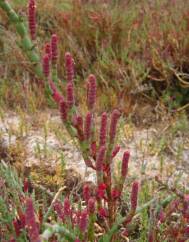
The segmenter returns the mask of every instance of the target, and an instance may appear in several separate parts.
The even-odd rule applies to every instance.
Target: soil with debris
[[[58,165],[63,162],[68,175],[68,170],[72,171],[69,179],[73,178],[73,172],[86,181],[90,181],[95,182],[95,175],[92,169],[87,169],[80,153],[66,132],[57,112],[49,111],[39,112],[34,115],[18,114],[11,112],[7,112],[1,116],[0,124],[1,144],[0,154],[2,159],[6,160],[9,155],[13,163],[19,160],[24,168],[36,169],[43,167],[48,174],[54,174]],[[177,120],[171,121],[166,124],[162,123],[153,127],[145,128],[135,126],[131,123],[125,122],[123,119],[117,141],[121,145],[121,149],[114,160],[115,172],[117,171],[124,151],[129,150],[131,154],[129,166],[129,175],[132,179],[136,178],[141,179],[146,178],[150,179],[157,175],[163,176],[167,178],[168,182],[172,183],[176,180],[182,182],[185,186],[189,186],[187,183],[189,175],[189,134],[183,130],[177,130],[174,134],[174,124]]]

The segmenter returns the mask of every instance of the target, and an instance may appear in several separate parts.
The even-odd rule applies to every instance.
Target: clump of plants
[[[46,41],[54,32],[59,33],[60,44],[59,47],[61,54],[68,50],[73,54],[76,61],[77,77],[80,86],[87,72],[94,73],[101,88],[104,87],[101,95],[106,106],[113,106],[117,101],[118,93],[128,104],[129,98],[135,101],[135,97],[142,96],[154,98],[160,98],[168,108],[175,109],[188,104],[188,37],[188,13],[189,5],[187,1],[178,2],[174,0],[172,5],[169,0],[160,0],[149,3],[145,1],[106,1],[105,4],[100,1],[51,1],[47,1],[45,7],[43,2],[38,1],[38,22],[39,26],[37,42],[41,47],[43,42],[41,39]],[[11,48],[7,60],[3,59],[11,69],[10,75],[17,79],[23,74],[22,69],[17,76],[14,71],[19,68],[19,64],[12,64],[8,62],[12,54]],[[5,37],[6,29],[10,22],[6,19],[4,24],[5,28],[2,28],[2,40],[5,46],[9,46],[9,36]],[[29,64],[24,62],[23,58],[14,49],[15,57],[15,61],[23,61],[26,70],[30,69]],[[24,3],[19,1],[15,4],[24,17],[26,13],[25,8],[23,8]],[[63,68],[59,65],[59,76],[63,79],[65,73]],[[166,99],[167,94],[171,99],[172,104],[169,108],[169,103]],[[105,94],[110,93],[110,89],[115,96],[111,95],[108,100]],[[63,55],[61,55],[59,64],[63,62]],[[129,113],[124,105],[125,112]]]
[[[86,88],[86,98],[88,111],[84,116],[79,112],[79,108],[76,104],[75,90],[74,85],[74,61],[70,53],[65,53],[65,65],[67,82],[63,88],[64,96],[58,90],[57,85],[59,85],[57,73],[58,47],[58,38],[56,34],[53,34],[50,42],[45,45],[42,60],[42,65],[40,64],[38,56],[32,43],[36,36],[36,6],[34,0],[30,0],[28,7],[28,24],[29,34],[24,24],[19,18],[6,1],[1,1],[1,6],[7,13],[11,21],[15,23],[17,31],[21,38],[22,47],[28,58],[33,66],[37,77],[43,79],[46,90],[51,93],[53,98],[59,107],[61,118],[65,127],[72,139],[76,140],[83,156],[86,166],[92,168],[96,173],[96,186],[93,193],[87,185],[83,188],[83,198],[85,202],[85,209],[73,209],[68,198],[64,198],[64,206],[59,202],[51,202],[62,222],[63,227],[71,234],[74,234],[78,241],[95,241],[94,225],[96,221],[100,219],[104,229],[105,235],[110,230],[117,219],[117,215],[126,177],[128,172],[129,152],[125,152],[123,156],[119,177],[114,177],[113,173],[114,163],[114,159],[120,148],[116,143],[116,132],[118,123],[121,113],[115,109],[111,115],[110,121],[108,121],[108,115],[105,111],[101,116],[101,122],[99,130],[96,126],[96,118],[95,109],[97,85],[95,76],[91,74],[87,79]],[[39,241],[39,226],[35,224],[33,203],[31,198],[23,197],[23,203],[25,204],[24,215],[27,223],[23,222],[19,214],[13,224],[15,229],[16,237],[19,238],[21,230],[26,230],[27,235],[31,241]],[[131,195],[130,197],[131,203],[130,210],[127,214],[122,223],[126,225],[130,223],[136,211],[139,185],[136,180],[132,185]],[[110,234],[109,239],[115,238],[115,234]]]
[[[161,240],[166,241],[174,241],[183,242],[188,240],[189,236],[189,195],[182,192],[176,188],[168,186],[167,184],[161,181],[159,177],[156,177],[156,180],[162,189],[166,190],[167,194],[171,194],[163,201],[159,202],[157,206],[152,205],[150,211],[150,222],[149,232],[148,236],[149,242],[152,242]]]
[[[75,70],[73,56],[68,52],[65,53],[65,64],[66,82],[61,83],[58,77],[57,64],[59,55],[58,48],[58,38],[56,34],[52,34],[51,39],[44,47],[43,53],[41,59],[33,43],[36,36],[36,7],[35,0],[29,0],[28,11],[28,29],[6,0],[0,0],[0,6],[8,15],[10,21],[14,23],[21,40],[21,47],[31,63],[37,77],[47,93],[56,103],[59,108],[62,121],[69,135],[73,139],[80,150],[87,168],[93,169],[96,176],[96,183],[93,188],[86,184],[82,187],[82,194],[74,196],[62,196],[64,188],[60,188],[56,194],[52,194],[41,187],[36,187],[29,178],[25,178],[22,183],[15,172],[7,165],[3,161],[0,165],[0,220],[2,225],[0,229],[0,234],[2,241],[29,241],[33,242],[48,241],[71,241],[75,242],[92,241],[97,241],[102,242],[127,240],[132,237],[128,226],[133,223],[135,215],[139,213],[141,210],[146,209],[154,202],[154,199],[141,207],[137,209],[137,205],[139,190],[139,181],[133,181],[131,188],[125,189],[125,182],[128,172],[129,159],[130,155],[128,151],[124,152],[118,172],[114,173],[116,165],[115,158],[121,148],[116,142],[116,138],[117,128],[121,113],[118,109],[114,109],[111,113],[103,112],[100,116],[100,121],[99,126],[95,107],[97,94],[97,88],[96,77],[91,73],[86,80],[86,101],[87,111],[82,113],[78,104],[77,95],[77,90],[74,84]],[[180,201],[172,200],[176,197],[171,197],[168,201],[164,211],[164,207],[156,212],[153,220],[153,210],[150,217],[153,222],[150,228],[149,234],[146,234],[146,240],[153,241],[157,241],[162,238],[170,242],[174,238],[179,242],[187,240],[188,232],[188,214],[189,200],[186,194]],[[173,226],[171,215],[175,210],[179,215],[179,222],[176,221],[177,229]],[[165,224],[166,229],[162,230],[160,223]],[[130,195],[124,196],[125,190]],[[126,207],[122,206],[126,203]]]

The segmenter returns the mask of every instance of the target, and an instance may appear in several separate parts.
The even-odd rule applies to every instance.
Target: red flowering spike
[[[95,199],[91,197],[88,201],[87,208],[89,214],[94,214],[95,212]]]
[[[70,202],[68,198],[65,198],[64,201],[64,215],[66,216],[70,216],[71,214],[71,209]]]
[[[87,210],[85,210],[81,212],[80,221],[79,225],[80,231],[84,233],[86,231],[88,223],[88,214]]]
[[[118,189],[114,188],[111,193],[112,199],[115,200],[119,198],[120,198],[121,194],[121,193]]]
[[[71,82],[67,84],[67,102],[68,108],[72,108],[75,102],[74,97],[74,90],[73,85]]]
[[[11,237],[12,238],[8,241],[11,242],[16,242],[16,240],[15,239]]]
[[[135,183],[134,181],[132,185],[131,198],[131,210],[134,211],[136,210],[137,206],[138,192],[139,188],[139,184],[136,180]]]
[[[49,60],[51,60],[52,56],[51,49],[51,45],[48,43],[46,43],[45,48],[45,55],[46,53],[49,57]]]
[[[89,186],[86,184],[83,186],[83,197],[86,203],[87,203],[90,197],[91,193]]]
[[[89,113],[87,113],[85,120],[85,124],[84,131],[85,139],[88,140],[89,140],[90,136],[91,136],[92,122],[92,115],[89,111]]]
[[[60,112],[61,118],[63,122],[67,121],[67,117],[68,113],[67,106],[66,102],[63,100],[61,100],[60,103]]]
[[[154,237],[154,231],[150,230],[149,234],[148,235],[148,242],[155,242],[155,237],[154,239],[155,235]]]
[[[160,222],[160,223],[164,223],[166,218],[165,219],[165,214],[162,210],[159,212],[158,219]]]
[[[61,220],[64,221],[64,216],[63,207],[61,203],[57,201],[56,201],[53,206],[56,213]]]
[[[82,242],[78,239],[74,239],[76,240],[73,242]]]
[[[35,0],[29,0],[28,11],[28,20],[30,35],[32,40],[35,40],[36,34],[36,7]]]
[[[126,152],[124,152],[122,161],[122,165],[121,174],[122,178],[124,178],[125,179],[128,172],[128,165],[130,154],[127,150]]]
[[[73,83],[74,75],[74,62],[72,57],[70,53],[68,51],[65,55],[65,64],[67,79],[67,81]]]
[[[58,54],[58,44],[57,46],[58,42],[58,39],[56,34],[53,34],[51,38],[51,46],[52,60],[52,64],[55,65],[57,64]]]
[[[87,103],[88,107],[90,110],[93,109],[96,101],[96,91],[97,87],[96,84],[96,80],[95,76],[91,74],[88,79],[87,88]]]
[[[111,117],[110,130],[109,135],[111,144],[112,143],[113,143],[115,138],[117,126],[118,120],[120,116],[120,112],[118,110],[114,110],[112,113]]]
[[[51,89],[52,92],[52,96],[56,103],[58,104],[62,101],[64,101],[64,99],[62,95],[60,94],[53,81],[49,81],[49,85]]]
[[[21,229],[22,229],[20,225],[20,223],[18,219],[14,219],[13,222],[14,229],[17,237],[19,237],[20,233],[21,233]]]
[[[98,188],[102,190],[106,190],[107,186],[105,183],[100,183],[102,184],[99,184]]]
[[[113,149],[111,158],[113,159],[117,154],[120,150],[120,146],[118,144],[117,147],[116,145],[114,149]]]
[[[28,192],[29,188],[29,180],[26,178],[24,178],[24,184],[23,189],[24,193]]]
[[[100,147],[100,148],[98,152],[96,163],[96,170],[98,171],[102,171],[103,169],[103,163],[105,156],[106,148],[107,147],[104,146]]]
[[[89,159],[85,160],[84,159],[85,164],[87,167],[91,167],[91,168],[95,169],[95,168],[91,160]]]
[[[107,218],[108,216],[108,212],[106,208],[100,208],[98,211],[98,215],[102,218]]]
[[[107,188],[106,184],[102,183],[100,184],[99,185],[97,189],[96,194],[96,195],[98,199],[103,199],[101,198],[105,199],[105,196],[106,186]]]
[[[19,219],[21,228],[24,228],[26,224],[25,217],[25,215],[19,208],[18,213]]]
[[[107,127],[107,117],[108,119],[107,114],[105,111],[101,116],[101,120],[100,135],[100,146],[102,146],[106,144]]]
[[[50,77],[49,76],[50,70],[50,64],[49,55],[47,54],[46,53],[43,57],[43,64],[42,62],[43,66],[43,72],[46,78]]]
[[[26,221],[26,225],[28,232],[28,236],[30,240],[31,241],[36,242],[40,242],[39,228],[36,222],[35,218],[35,214],[32,200],[31,198],[27,198],[26,201],[26,210],[25,215]]]

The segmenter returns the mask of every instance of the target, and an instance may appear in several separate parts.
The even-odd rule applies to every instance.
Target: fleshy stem
[[[5,0],[0,0],[0,8],[4,11],[5,11],[10,21],[15,27],[17,32],[21,39],[20,42],[20,47],[23,51],[32,65],[32,67],[37,77],[41,80],[45,79],[42,68],[40,56],[36,49],[36,48],[31,39],[27,28],[24,23],[22,19],[14,10],[9,3]],[[58,80],[57,76],[53,76],[53,80],[56,84],[58,81]]]
[[[35,72],[37,76],[41,79],[43,78],[43,73],[42,68],[40,64],[40,58],[36,51],[34,44],[33,44],[29,35],[28,30],[24,24],[23,21],[20,16],[16,15],[18,14],[16,13],[8,2],[4,0],[0,0],[0,7],[6,12],[9,19],[15,26],[17,32],[21,38],[21,47],[26,54],[26,55],[31,62],[33,66]]]

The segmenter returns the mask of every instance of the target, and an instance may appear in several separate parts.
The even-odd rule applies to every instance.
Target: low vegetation
[[[82,155],[86,168],[94,171],[95,183],[83,181],[74,188],[66,186],[64,164],[59,169],[60,182],[53,187],[54,177],[50,187],[36,183],[37,170],[32,177],[32,172],[17,168],[15,160],[25,159],[24,147],[17,142],[16,152],[9,146],[8,150],[1,148],[0,179],[0,241],[29,241],[33,242],[48,241],[97,241],[102,242],[115,241],[143,241],[156,242],[161,240],[169,242],[173,241],[180,242],[189,241],[189,195],[188,184],[178,181],[169,182],[163,175],[164,163],[161,159],[159,176],[150,177],[145,173],[145,163],[137,174],[129,177],[130,152],[125,150],[121,159],[115,159],[120,150],[119,136],[123,129],[118,123],[129,119],[133,108],[137,102],[148,103],[158,106],[169,115],[176,114],[188,108],[189,86],[188,78],[189,22],[189,1],[178,2],[173,0],[171,5],[167,0],[151,1],[141,1],[134,3],[130,1],[55,1],[50,1],[44,5],[44,1],[15,1],[11,4],[5,0],[0,0],[1,25],[0,46],[2,52],[0,59],[2,63],[0,77],[1,106],[5,109],[17,109],[25,121],[24,112],[35,114],[43,108],[59,109],[62,127]],[[152,148],[154,140],[149,148],[145,143],[145,148],[152,149],[156,146],[156,154],[168,150],[179,157],[179,150],[177,154],[171,147],[174,137],[187,133],[188,122],[186,113],[181,113],[179,121],[175,121],[171,127],[166,127],[158,142]],[[45,140],[43,148],[43,160],[47,159],[48,153],[46,142],[49,129],[45,123],[44,132]],[[29,131],[23,120],[19,125],[20,132],[18,136],[22,137]],[[36,151],[41,158],[41,148],[37,145]],[[61,131],[57,131],[62,138]],[[44,182],[47,177],[41,178]]]

